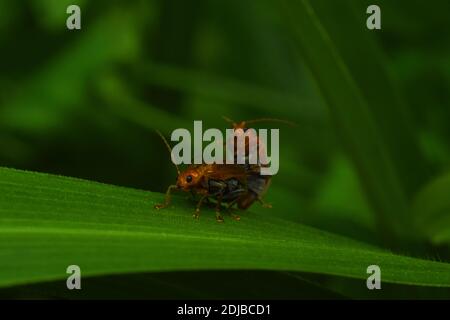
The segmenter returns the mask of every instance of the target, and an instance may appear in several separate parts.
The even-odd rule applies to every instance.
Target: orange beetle
[[[164,203],[155,205],[155,209],[161,209],[166,207],[170,204],[172,191],[179,190],[200,196],[193,217],[198,219],[200,214],[200,209],[204,201],[209,201],[210,198],[215,199],[216,203],[216,220],[223,223],[223,218],[221,214],[221,209],[222,203],[228,203],[227,209],[229,209],[235,204],[241,209],[248,209],[255,201],[259,201],[263,206],[271,208],[271,204],[266,204],[262,199],[270,184],[271,176],[263,175],[260,174],[261,164],[249,165],[251,164],[201,164],[199,165],[191,165],[185,170],[181,172],[176,164],[177,173],[178,173],[176,184],[169,186],[166,193]],[[249,123],[268,121],[274,121],[292,124],[290,122],[276,119],[261,119],[246,121],[235,123],[226,117],[225,119],[232,123],[234,130],[243,129],[238,132],[245,132]],[[259,141],[258,136],[246,136],[246,155],[248,155],[248,144],[251,139],[256,139],[258,147],[260,151],[265,147]],[[162,134],[158,132],[166,145],[171,154],[171,148],[167,141]],[[240,220],[240,216],[230,213],[235,220]]]

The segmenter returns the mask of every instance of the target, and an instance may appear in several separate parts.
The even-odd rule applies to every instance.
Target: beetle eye
[[[186,178],[187,183],[191,183],[193,178],[192,177],[191,175],[188,175]]]

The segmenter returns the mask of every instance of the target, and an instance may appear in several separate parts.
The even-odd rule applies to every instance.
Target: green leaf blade
[[[71,264],[79,265],[84,275],[192,270],[277,270],[310,272],[366,279],[366,267],[372,264],[379,264],[383,273],[383,281],[399,283],[433,286],[450,286],[450,264],[399,256],[356,241],[276,218],[276,209],[244,212],[239,222],[227,218],[223,225],[215,222],[214,213],[205,208],[199,221],[192,219],[193,206],[190,201],[176,196],[173,204],[165,210],[154,210],[153,205],[162,200],[163,195],[65,177],[0,168],[0,286],[4,286],[67,278],[66,269]]]

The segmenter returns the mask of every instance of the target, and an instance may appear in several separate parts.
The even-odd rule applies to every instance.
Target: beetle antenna
[[[292,127],[296,126],[296,123],[287,120],[272,118],[258,118],[260,119],[256,119],[245,121],[246,124],[260,122],[274,122],[283,123],[288,125]]]
[[[172,156],[172,149],[169,144],[165,137],[162,134],[159,130],[155,130],[157,133],[161,138],[166,146],[168,150],[170,155]],[[180,171],[177,165],[172,161],[173,164],[175,165],[178,175],[180,175]]]
[[[226,116],[222,116],[222,118],[226,121],[230,123],[234,126],[235,125],[235,121]]]

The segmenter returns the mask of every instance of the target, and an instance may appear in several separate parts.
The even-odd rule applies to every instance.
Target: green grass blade
[[[332,15],[341,17],[340,12],[347,8],[346,2],[326,2],[327,6],[322,1],[294,0],[286,0],[283,7],[289,20],[296,44],[312,74],[324,99],[328,106],[337,129],[357,169],[367,195],[378,216],[378,222],[382,231],[387,237],[401,238],[413,235],[412,226],[409,226],[408,195],[405,187],[406,183],[399,172],[399,164],[405,158],[397,159],[399,147],[401,155],[414,153],[414,159],[420,159],[410,147],[412,138],[403,132],[409,132],[400,106],[389,98],[395,94],[383,95],[392,91],[386,83],[387,79],[377,61],[377,56],[371,53],[373,46],[370,41],[365,40],[368,36],[359,31],[352,31],[352,28],[359,30],[364,27],[353,23],[353,17],[346,14],[344,20],[335,20],[337,25],[332,26],[326,18]],[[334,28],[341,28],[340,24],[351,24],[347,28],[350,33],[344,33],[346,38],[331,36]],[[401,139],[393,138],[394,146],[389,140],[393,132],[401,132]],[[350,56],[352,45],[354,50],[358,50],[360,58]],[[369,76],[360,71],[365,67],[375,72]],[[380,91],[378,98],[374,93],[375,88]],[[408,174],[415,172],[421,170],[409,170]],[[376,82],[370,82],[373,76]],[[379,89],[381,85],[385,89]]]
[[[414,212],[415,222],[417,226],[425,235],[429,239],[435,244],[440,245],[438,244],[450,243],[450,176],[450,172],[434,179],[423,188],[416,196],[412,205],[412,211]]]
[[[163,195],[149,192],[59,176],[0,168],[0,286],[6,286],[67,278],[66,269],[68,265],[76,264],[80,266],[83,276],[141,272],[197,270],[246,270],[251,269],[310,272],[323,274],[338,275],[366,280],[366,267],[375,263],[381,267],[383,282],[450,287],[450,264],[401,256],[356,241],[276,218],[276,209],[260,209],[255,206],[254,211],[244,212],[239,222],[227,218],[224,224],[217,224],[213,213],[205,208],[199,221],[192,219],[193,206],[191,200],[176,197],[172,206],[162,211],[154,210],[153,205],[162,200]]]
[[[144,128],[152,130],[156,129],[168,134],[175,128],[185,127],[191,125],[190,121],[184,120],[174,114],[157,107],[141,101],[137,98],[133,96],[129,89],[120,79],[113,75],[105,75],[102,77],[97,86],[100,93],[107,105],[107,110],[116,116],[143,127]]]
[[[62,122],[70,115],[74,113],[75,108],[82,106],[83,94],[86,89],[89,79],[109,63],[129,59],[135,55],[139,47],[136,37],[137,30],[133,24],[132,15],[134,8],[124,11],[112,10],[106,13],[99,21],[92,25],[64,51],[57,57],[51,60],[37,73],[32,74],[19,93],[6,102],[0,110],[0,127],[15,130],[19,129],[32,134],[42,134],[60,127]],[[118,33],[110,34],[103,32],[111,25],[117,25]],[[60,9],[65,10],[65,6]]]
[[[316,117],[324,113],[324,107],[315,101],[299,96],[284,92],[280,92],[269,87],[263,87],[224,77],[206,73],[196,70],[167,65],[146,63],[138,66],[134,71],[137,76],[147,83],[195,95],[203,96],[210,99],[221,101],[225,101],[235,105],[240,105],[244,107],[249,106],[273,113],[275,108],[278,116],[292,118],[293,114],[297,115],[300,114],[307,117]]]

